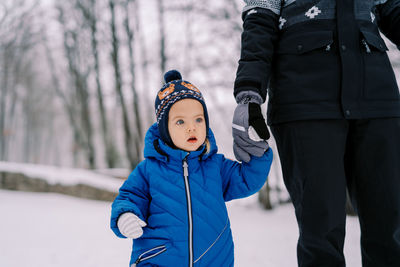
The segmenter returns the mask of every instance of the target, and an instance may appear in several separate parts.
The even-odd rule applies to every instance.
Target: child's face
[[[185,151],[195,151],[204,143],[206,136],[206,124],[204,116],[204,112],[201,103],[196,100],[192,99],[184,99],[173,104],[169,112],[168,121],[168,128],[170,136],[173,142],[176,147]]]

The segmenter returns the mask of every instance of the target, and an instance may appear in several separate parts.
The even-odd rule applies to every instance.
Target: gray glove
[[[251,155],[261,157],[269,147],[267,140],[270,136],[266,123],[261,111],[261,107],[262,99],[260,95],[252,91],[242,91],[235,97],[238,104],[234,112],[232,127],[232,133],[234,141],[233,145],[233,149],[236,159],[240,161],[249,162]]]

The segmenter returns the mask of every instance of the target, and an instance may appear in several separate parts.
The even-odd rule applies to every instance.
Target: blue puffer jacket
[[[227,159],[221,154],[217,154],[217,147],[211,129],[208,136],[211,146],[209,153],[203,153],[204,149],[188,153],[184,151],[170,148],[160,140],[157,125],[153,124],[148,131],[145,138],[144,160],[134,170],[122,186],[118,195],[112,205],[111,228],[117,236],[124,237],[120,232],[117,226],[117,221],[120,215],[125,212],[132,212],[138,216],[147,223],[142,236],[134,241],[130,263],[133,266],[160,266],[233,266],[234,258],[233,242],[228,215],[225,202],[233,199],[246,197],[258,191],[266,181],[272,160],[272,152],[270,148],[261,158],[253,157],[249,163],[240,163]]]

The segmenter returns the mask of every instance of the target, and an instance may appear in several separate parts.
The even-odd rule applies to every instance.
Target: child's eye
[[[203,122],[203,118],[198,118],[197,117],[196,122],[199,123]]]
[[[177,120],[176,123],[177,125],[181,125],[184,124],[184,121],[180,119],[181,120]]]

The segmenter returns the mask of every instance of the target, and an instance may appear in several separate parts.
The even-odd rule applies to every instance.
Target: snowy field
[[[131,241],[115,237],[109,227],[110,203],[76,198],[68,196],[49,193],[34,193],[0,190],[0,267],[111,267],[128,267]],[[233,201],[228,204],[235,244],[235,266],[244,267],[296,267],[296,243],[298,232],[292,207],[288,205],[277,208],[272,211],[264,211],[258,206],[255,196],[247,199]],[[345,251],[348,267],[361,267],[359,244],[359,228],[357,218],[349,217],[347,223],[347,233]]]

